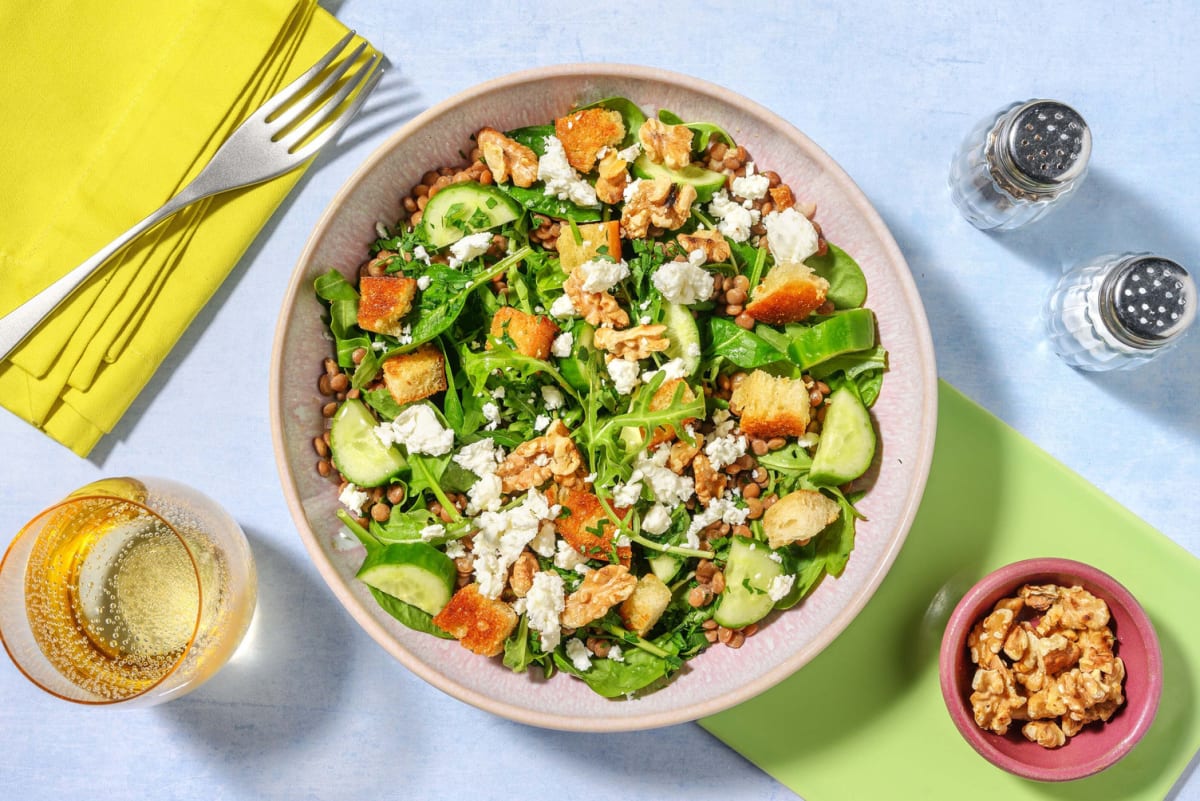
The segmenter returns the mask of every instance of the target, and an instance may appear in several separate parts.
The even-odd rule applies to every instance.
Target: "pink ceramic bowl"
[[[1036,558],[1010,564],[987,575],[964,596],[952,613],[944,633],[940,653],[940,680],[943,697],[954,723],[970,745],[987,760],[1010,773],[1041,781],[1064,781],[1084,778],[1110,767],[1129,752],[1150,727],[1158,708],[1162,685],[1162,661],[1155,628],[1137,601],[1116,579],[1089,565],[1061,558]],[[1124,686],[1126,702],[1106,724],[1090,724],[1059,749],[1047,749],[1024,738],[1016,721],[1004,737],[984,730],[975,723],[969,697],[976,667],[971,661],[966,640],[973,626],[990,612],[998,600],[1015,595],[1023,584],[1079,585],[1107,603],[1111,617],[1110,624],[1116,639],[1115,654],[1124,661],[1127,674]]]
[[[673,724],[716,713],[771,687],[811,660],[845,628],[866,603],[891,567],[917,510],[929,469],[936,424],[936,370],[927,320],[909,270],[890,233],[865,196],[829,156],[795,127],[761,106],[716,85],[652,68],[588,64],[553,67],[513,74],[476,86],[426,111],[387,139],[348,180],[315,228],[295,270],[277,328],[270,385],[273,440],[283,488],[294,519],[312,559],[340,602],[377,642],[414,673],[460,700],[520,722],[555,728],[591,731],[634,730]],[[649,112],[665,107],[690,120],[710,120],[724,125],[764,168],[777,171],[803,200],[815,202],[824,233],[858,259],[869,281],[868,305],[876,312],[881,339],[890,354],[890,371],[873,412],[882,439],[877,483],[859,506],[868,519],[859,524],[856,548],[842,577],[825,580],[802,605],[772,618],[740,649],[714,648],[692,661],[663,689],[631,700],[608,701],[568,675],[541,681],[470,653],[456,643],[408,630],[381,609],[354,575],[364,556],[360,548],[348,547],[334,514],[338,506],[335,487],[315,473],[311,440],[324,429],[316,380],[322,358],[331,353],[312,279],[334,266],[349,275],[366,257],[378,221],[395,222],[401,215],[400,201],[430,166],[458,163],[473,134],[486,124],[502,130],[552,120],[570,108],[612,95],[628,96]]]

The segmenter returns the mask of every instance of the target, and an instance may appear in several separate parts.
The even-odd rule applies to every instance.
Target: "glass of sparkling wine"
[[[95,705],[147,706],[173,699],[193,690],[215,673],[234,652],[250,624],[256,601],[256,575],[251,550],[237,522],[213,501],[182,484],[158,478],[113,478],[87,485],[38,515],[13,540],[0,564],[0,639],[16,667],[43,690],[73,702]]]

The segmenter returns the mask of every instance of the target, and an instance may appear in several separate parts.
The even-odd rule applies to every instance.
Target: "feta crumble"
[[[536,431],[543,432],[548,428],[552,421],[551,417],[547,415],[537,415],[534,422],[533,426]]]
[[[760,215],[758,211],[744,208],[742,205],[731,199],[725,190],[721,190],[713,198],[708,207],[709,214],[718,220],[717,229],[720,233],[736,242],[744,242],[750,237],[750,228],[759,221]]]
[[[533,576],[532,585],[525,597],[526,602],[525,611],[530,628],[539,633],[542,650],[548,652],[556,648],[560,642],[561,634],[560,617],[565,605],[564,581],[560,575],[552,571],[540,571]]]
[[[656,503],[650,508],[641,521],[641,527],[643,531],[655,535],[660,535],[667,531],[670,527],[672,522],[670,514],[665,506],[660,503]]]
[[[579,316],[578,312],[571,299],[568,295],[563,294],[552,302],[548,313],[553,317],[561,319],[575,317]]]
[[[423,246],[418,244],[413,248],[413,258],[426,264],[430,264],[431,260],[427,251]]]
[[[735,437],[731,435],[726,435],[711,439],[705,446],[705,453],[708,457],[714,470],[721,470],[726,466],[735,462],[746,453],[747,445],[746,437],[743,435]]]
[[[642,374],[641,379],[643,383],[650,383],[656,375],[660,372],[664,374],[664,382],[687,377],[689,373],[687,366],[683,359],[679,358],[675,358],[668,361],[660,368],[656,370],[649,370]]]
[[[374,430],[376,436],[386,447],[395,444],[403,445],[409,453],[425,454],[433,456],[442,456],[452,449],[454,441],[454,430],[442,427],[433,410],[428,405],[420,404],[405,408],[394,420],[377,425]]]
[[[507,584],[508,570],[523,550],[538,534],[542,520],[553,518],[550,507],[544,496],[531,489],[519,504],[507,510],[484,511],[476,519],[479,529],[474,539],[473,566],[475,577],[480,593],[489,598],[498,598]],[[489,478],[499,478],[494,475]]]
[[[551,348],[552,355],[559,358],[567,358],[571,356],[574,340],[574,335],[570,332],[565,332],[560,334],[553,340]]]
[[[748,200],[757,200],[763,198],[767,194],[770,184],[769,179],[764,175],[754,173],[754,162],[749,162],[746,167],[746,176],[733,179],[731,187],[733,195]]]
[[[575,550],[571,545],[564,540],[558,540],[556,547],[556,552],[553,557],[553,562],[556,567],[566,570],[575,570],[578,566],[586,564],[586,558]]]
[[[426,542],[445,536],[446,530],[444,525],[440,524],[432,524],[422,528],[420,532],[420,539]]]
[[[480,477],[494,473],[498,464],[504,459],[503,449],[497,447],[495,441],[489,438],[485,438],[463,447],[452,459],[456,464]]]
[[[612,498],[615,506],[625,508],[631,507],[639,500],[643,486],[641,482],[642,475],[636,469],[631,475],[629,482],[625,483],[618,483],[612,487]]]
[[[570,638],[566,644],[566,655],[572,662],[575,669],[582,672],[591,668],[591,653],[583,642],[577,638]]]
[[[594,259],[584,263],[578,267],[583,277],[583,281],[581,287],[584,292],[591,293],[605,292],[630,275],[630,269],[624,260],[616,262],[605,259]],[[710,294],[712,284],[710,279]]]
[[[343,504],[355,518],[363,516],[363,506],[371,499],[367,492],[360,490],[354,483],[348,483],[339,495],[339,502]]]
[[[817,231],[807,217],[792,208],[781,211],[773,211],[766,215],[764,221],[767,231],[768,246],[777,263],[801,263],[818,251],[819,243]]]
[[[688,261],[673,261],[664,263],[652,274],[652,282],[656,289],[670,302],[685,305],[693,304],[709,299],[712,295],[714,285],[712,275],[689,257]],[[697,251],[701,257],[700,264],[703,264],[703,251]]]
[[[451,258],[448,265],[452,269],[457,269],[464,263],[477,258],[485,253],[491,248],[493,234],[489,231],[484,231],[465,236],[454,243],[450,245]]]
[[[795,580],[795,575],[789,574],[784,574],[773,578],[768,588],[767,593],[771,600],[777,602],[786,596],[791,590]]]
[[[627,162],[632,162],[636,160],[641,153],[642,149],[640,143],[635,142],[628,147],[616,152],[617,157]]]
[[[608,362],[607,369],[616,389],[620,395],[630,395],[639,382],[638,363],[618,358]]]
[[[610,648],[607,658],[615,662],[621,663],[625,662],[623,652],[619,645],[613,644]]]
[[[678,475],[665,466],[671,450],[669,445],[663,445],[658,447],[649,458],[641,457],[635,464],[635,468],[642,473],[644,482],[648,484],[655,499],[662,504],[681,504],[687,501],[695,492],[694,478]]]
[[[445,547],[445,555],[452,559],[458,559],[468,555],[462,540],[456,539],[447,543]]]
[[[552,411],[561,408],[565,402],[565,397],[562,391],[558,387],[550,385],[542,385],[541,392],[545,408]]]
[[[428,275],[422,275],[417,278],[417,283],[419,290],[424,291],[428,289],[432,282],[432,278]]]
[[[545,194],[583,206],[595,206],[599,204],[594,188],[585,180],[581,179],[569,163],[562,142],[555,136],[546,136],[545,141],[545,153],[539,158],[537,175],[538,179],[545,182]]]
[[[482,405],[481,410],[485,418],[489,422],[485,426],[485,430],[495,430],[499,425],[501,421],[501,412],[499,406],[495,403],[490,401]]]
[[[468,505],[467,510],[468,514],[474,514],[482,510],[495,511],[499,510],[503,503],[502,480],[494,471],[484,475],[468,489]]]
[[[699,545],[699,532],[710,525],[719,521],[733,525],[742,525],[748,517],[749,508],[739,508],[729,498],[718,498],[711,501],[703,511],[693,517],[685,535],[688,547],[696,549]]]
[[[555,554],[555,547],[556,533],[553,521],[547,520],[543,520],[537,533],[529,545],[532,550],[539,555],[546,558],[552,558]],[[552,513],[555,513],[555,507],[551,506]],[[558,511],[562,511],[560,507]]]

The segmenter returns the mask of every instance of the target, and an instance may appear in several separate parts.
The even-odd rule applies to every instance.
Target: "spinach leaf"
[[[734,140],[723,128],[713,123],[702,122],[686,123],[677,115],[665,109],[659,109],[658,116],[660,121],[669,125],[684,125],[695,133],[692,146],[693,153],[699,155],[705,153],[712,138],[715,137],[730,147],[736,147]]]
[[[864,274],[855,260],[847,253],[832,243],[828,243],[828,251],[824,256],[812,256],[804,262],[831,284],[825,296],[839,309],[859,307],[865,302],[867,295],[867,284]]]
[[[794,546],[783,550],[785,569],[796,577],[788,594],[775,604],[774,608],[782,610],[791,608],[810,593],[826,573],[826,559],[817,555],[815,542],[811,541],[803,546]]]
[[[853,549],[856,530],[856,519],[859,515],[849,500],[837,492],[837,499],[842,509],[842,513],[836,521],[825,528],[813,541],[816,547],[815,551],[818,557],[823,558],[826,571],[835,578],[841,575]]]
[[[626,130],[626,134],[621,143],[621,147],[628,147],[638,140],[637,133],[646,119],[644,112],[632,101],[623,97],[615,96],[596,101],[580,108],[582,110],[592,108],[604,108],[616,111],[621,114]]]
[[[352,354],[361,347],[371,353],[371,342],[367,335],[357,326],[357,318],[359,295],[353,286],[336,269],[332,269],[315,279],[314,288],[317,296],[328,303],[330,318],[330,330],[334,337],[338,364],[344,368],[356,367]]]
[[[807,451],[795,442],[791,442],[781,449],[767,453],[757,458],[760,465],[770,470],[781,473],[802,474],[807,474],[811,467],[812,458]]]
[[[539,186],[525,188],[512,185],[497,185],[503,191],[519,204],[532,212],[558,219],[566,219],[577,222],[594,222],[602,219],[601,207],[583,207],[544,193],[543,189]]]
[[[625,647],[623,651],[624,661],[618,662],[608,659],[595,659],[586,671],[579,671],[571,661],[558,651],[554,651],[554,661],[559,669],[576,676],[586,682],[593,691],[606,698],[614,698],[638,691],[667,676],[672,672],[672,665],[668,660],[634,647]]]
[[[756,368],[786,358],[785,354],[757,334],[742,328],[727,318],[714,316],[709,317],[709,351],[704,358],[722,357],[744,369]]]
[[[380,541],[386,543],[404,542],[421,539],[421,529],[438,521],[423,507],[406,512],[401,513],[395,509],[386,522],[382,523],[373,520],[369,531]]]
[[[539,157],[545,154],[545,137],[555,135],[555,126],[551,124],[528,126],[508,131],[506,136],[530,148]]]
[[[386,420],[392,420],[399,414],[402,409],[401,405],[397,403],[386,386],[372,390],[362,390],[362,397],[366,404],[378,413],[380,417]]]
[[[883,370],[871,370],[860,374],[852,379],[857,386],[861,400],[869,408],[876,402],[882,387],[883,375]]]
[[[443,411],[447,424],[458,433],[463,429],[463,407],[458,392],[454,371],[451,360],[454,353],[452,347],[448,347],[444,338],[439,344],[443,354],[447,384],[447,388],[444,393]]]
[[[453,636],[433,624],[431,615],[426,612],[372,587],[368,587],[370,591],[376,601],[383,609],[408,628],[445,639],[453,639]]]
[[[825,380],[840,371],[850,378],[855,378],[864,372],[887,369],[887,351],[880,345],[872,348],[836,356],[812,367],[809,371],[812,376],[819,380]]]

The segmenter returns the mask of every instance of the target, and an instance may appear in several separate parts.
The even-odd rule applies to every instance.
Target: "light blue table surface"
[[[279,489],[268,426],[267,383],[273,328],[290,271],[319,215],[343,181],[385,136],[417,112],[479,81],[531,66],[578,61],[640,62],[705,78],[757,100],[797,125],[841,163],[878,208],[908,259],[929,316],[942,376],[1192,552],[1200,555],[1200,334],[1194,333],[1179,349],[1135,372],[1088,375],[1067,368],[1047,347],[1037,315],[1063,264],[1111,250],[1153,250],[1200,271],[1200,55],[1200,13],[1192,1],[1129,3],[873,3],[494,3],[393,3],[347,0],[332,9],[390,57],[393,67],[363,115],[302,181],[118,427],[87,461],[78,458],[8,414],[0,415],[0,531],[10,532],[66,491],[107,474],[163,475],[184,480],[221,501],[244,526],[258,559],[261,600],[250,643],[220,675],[185,699],[146,711],[80,709],[39,693],[6,661],[0,663],[0,796],[7,799],[132,798],[236,799],[247,798],[793,798],[790,792],[694,724],[626,735],[574,735],[528,728],[473,709],[424,684],[385,654],[342,610],[306,556]],[[1038,96],[1063,99],[1083,112],[1095,135],[1091,174],[1070,205],[1022,232],[994,236],[978,232],[958,216],[946,193],[947,164],[962,135],[979,118],[1008,101]],[[1200,799],[1200,775],[1176,786],[1177,798]]]

